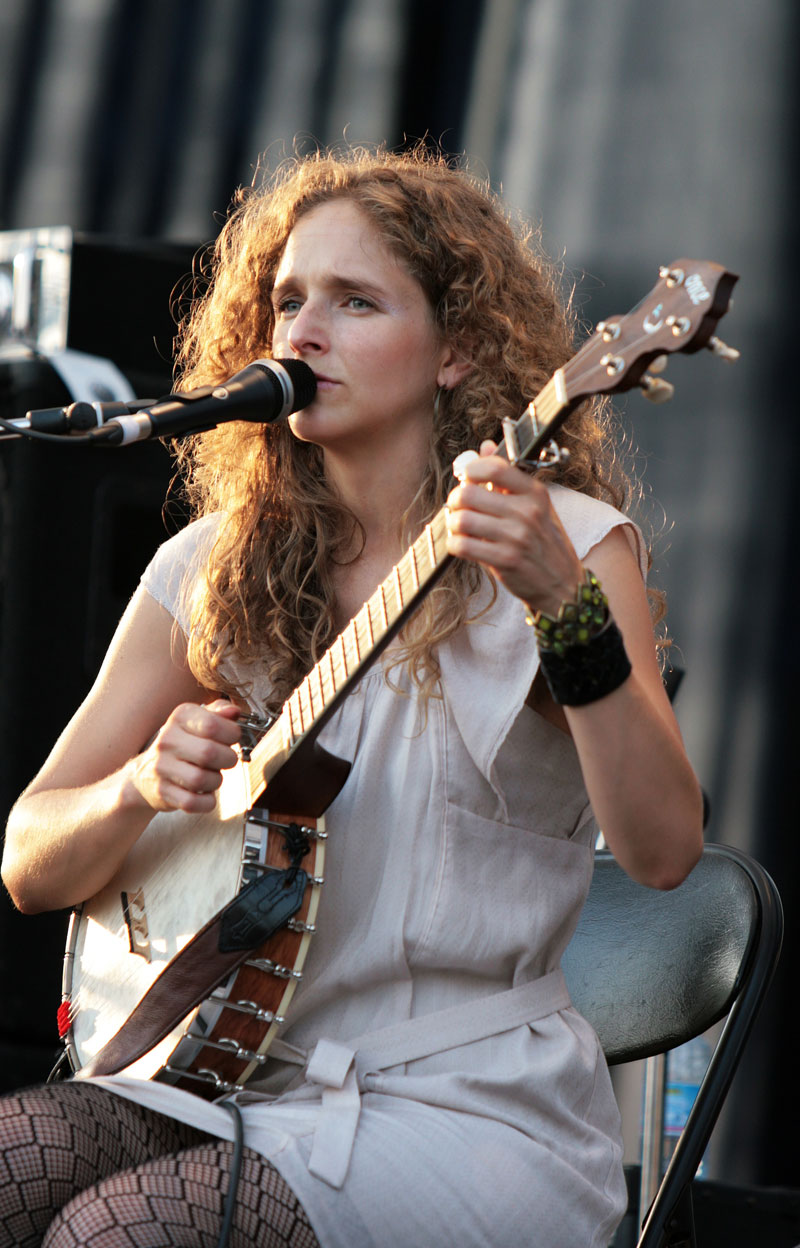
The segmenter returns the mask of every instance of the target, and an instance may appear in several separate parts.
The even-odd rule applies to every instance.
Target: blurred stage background
[[[790,533],[797,440],[790,366],[797,264],[795,242],[798,8],[791,0],[673,0],[667,5],[585,0],[5,0],[0,11],[0,231],[67,225],[108,254],[95,270],[77,347],[113,358],[141,395],[169,390],[169,293],[197,245],[213,237],[236,185],[250,182],[260,153],[271,167],[297,144],[382,141],[394,146],[427,134],[482,168],[514,209],[542,222],[546,246],[563,264],[587,323],[627,309],[655,284],[659,264],[684,256],[713,259],[742,275],[720,335],[743,352],[735,368],[708,356],[672,359],[667,375],[678,389],[671,405],[653,409],[636,394],[620,406],[644,475],[656,537],[654,582],[667,590],[676,661],[688,671],[676,707],[692,759],[712,804],[708,837],[748,849],[774,874],[786,906],[787,936],[783,965],[737,1081],[712,1154],[712,1176],[734,1183],[800,1186],[795,1130],[800,1118],[800,1073],[792,1029],[800,936],[797,915],[800,856],[793,799],[799,655],[792,631],[798,599]],[[159,507],[170,474],[166,455],[150,445],[101,456],[0,442],[0,643],[0,815],[32,774],[93,675],[112,624],[163,529]],[[53,1050],[65,917],[20,920],[2,900],[0,1080],[5,1088],[45,1076]],[[18,359],[3,365],[3,415],[60,400]]]

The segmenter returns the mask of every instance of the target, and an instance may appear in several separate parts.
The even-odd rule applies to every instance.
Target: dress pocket
[[[425,966],[427,952],[440,968],[483,977],[505,986],[540,975],[558,965],[559,958],[573,930],[591,880],[593,850],[584,843],[538,834],[535,829],[493,821],[451,802],[446,806],[440,877],[426,932],[415,953],[415,962]]]

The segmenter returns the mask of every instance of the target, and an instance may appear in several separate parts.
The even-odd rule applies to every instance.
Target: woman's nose
[[[313,301],[307,299],[293,318],[289,327],[287,338],[290,346],[296,353],[325,351],[328,346],[328,333],[323,312]]]

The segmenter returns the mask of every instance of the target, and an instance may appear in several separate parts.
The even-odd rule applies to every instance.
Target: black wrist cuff
[[[632,671],[619,628],[612,618],[603,630],[585,643],[568,646],[560,656],[551,650],[540,650],[540,665],[554,701],[563,706],[580,706],[589,704],[602,698],[623,684]]]

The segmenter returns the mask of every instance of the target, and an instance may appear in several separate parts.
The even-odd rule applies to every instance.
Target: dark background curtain
[[[797,601],[790,512],[797,442],[790,366],[794,323],[797,94],[793,60],[799,18],[791,0],[721,5],[695,0],[654,7],[627,0],[382,0],[6,0],[0,13],[0,231],[59,224],[124,245],[171,243],[186,255],[214,235],[235,186],[251,181],[260,157],[272,167],[286,154],[320,143],[385,141],[393,147],[425,135],[487,172],[513,208],[537,221],[587,324],[629,308],[654,284],[659,264],[684,256],[714,259],[741,274],[733,311],[720,330],[743,354],[734,368],[709,357],[672,360],[668,374],[678,390],[670,406],[650,409],[637,395],[619,405],[646,489],[641,515],[654,537],[654,581],[668,593],[674,660],[688,672],[676,706],[690,753],[711,802],[710,838],[741,846],[760,858],[777,879],[788,914],[784,963],[730,1103],[714,1161],[718,1174],[732,1181],[797,1185],[797,1162],[788,1142],[800,1110],[800,1082],[791,1031],[800,932],[797,925],[798,855],[793,805],[796,706],[800,695],[793,624]],[[126,464],[81,464],[5,442],[0,463],[4,531],[0,583],[4,808],[29,777],[90,678],[105,633],[161,532],[160,499],[170,472],[158,452],[134,448]],[[0,1022],[5,1087],[40,1076],[50,1049],[65,917],[18,920],[6,904],[0,928],[7,1008]],[[134,274],[111,290],[121,327],[133,298]],[[90,626],[97,645],[75,636]]]

